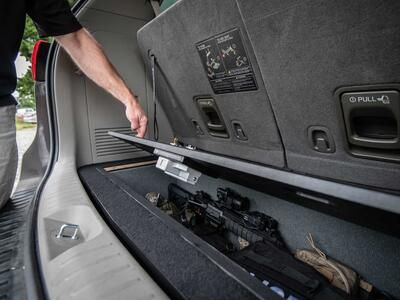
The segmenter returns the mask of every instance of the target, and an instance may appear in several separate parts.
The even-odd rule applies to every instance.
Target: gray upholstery
[[[157,60],[157,84],[156,88],[158,100],[164,109],[172,125],[175,134],[185,142],[206,150],[249,160],[255,160],[273,166],[284,167],[284,159],[282,146],[267,93],[264,87],[248,37],[235,2],[230,0],[208,1],[181,1],[144,26],[138,33],[139,44],[143,57],[149,69],[150,60],[148,56],[149,50],[154,54]],[[198,53],[195,44],[212,36],[236,27],[240,28],[247,52],[254,69],[259,87],[258,91],[214,95]],[[206,128],[199,111],[194,102],[194,96],[212,95],[216,102],[230,133],[230,139],[212,137],[207,134]],[[238,120],[242,123],[244,131],[248,136],[248,141],[241,141],[235,138],[230,125],[232,120]],[[196,120],[205,132],[205,136],[197,136],[191,120]]]
[[[139,208],[134,206],[135,200],[124,200],[124,196],[120,196],[118,189],[124,189],[132,195],[139,194],[143,196],[149,192],[160,192],[164,197],[168,197],[167,190],[168,183],[173,182],[192,192],[203,190],[216,199],[216,191],[218,187],[230,187],[244,196],[249,197],[251,202],[251,209],[263,212],[275,218],[279,223],[279,228],[285,241],[292,251],[299,248],[310,248],[306,240],[307,233],[311,233],[317,245],[329,256],[338,260],[354,269],[362,276],[378,288],[385,290],[398,298],[400,294],[400,275],[398,271],[400,267],[400,258],[398,254],[400,247],[400,240],[396,238],[304,207],[264,193],[259,192],[225,180],[209,177],[203,174],[195,186],[181,182],[161,173],[161,171],[152,166],[113,172],[108,175],[109,179],[105,180],[104,173],[95,166],[91,166],[80,169],[80,176],[96,195],[95,200],[100,202],[112,219],[117,220],[122,229],[130,228],[129,233],[136,242],[138,234],[146,230],[166,230],[160,226],[143,228],[149,218],[141,216],[139,220],[133,217],[138,213]],[[114,181],[114,187],[105,184],[108,180]],[[204,262],[199,259],[193,262],[194,266]],[[154,239],[146,239],[146,244],[152,243]],[[161,251],[156,247],[147,252]],[[159,264],[163,260],[156,259],[154,263]],[[169,271],[175,274],[174,268]],[[154,234],[148,232],[147,236]],[[180,257],[178,251],[175,255]],[[186,272],[191,272],[190,267]],[[116,201],[120,205],[115,205]]]
[[[183,0],[143,27],[138,33],[139,46],[148,65],[148,50],[156,55],[159,69],[169,81],[158,79],[158,99],[163,106],[177,136],[187,143],[195,145],[202,149],[283,168],[287,159],[287,168],[298,172],[336,180],[389,189],[399,189],[400,164],[353,157],[349,152],[338,98],[334,97],[335,90],[344,86],[400,82],[399,68],[400,64],[399,54],[400,5],[399,1],[343,1],[295,1],[231,0],[211,1]],[[195,43],[235,27],[240,28],[255,71],[259,88],[258,92],[248,92],[214,95],[196,49]],[[205,128],[193,99],[196,95],[209,95],[214,96],[226,124],[235,119],[241,121],[249,138],[248,142],[242,142],[235,139],[223,140],[208,135],[196,136],[190,120],[195,119]],[[330,154],[315,152],[309,143],[306,130],[311,126],[325,126],[336,144],[336,151]]]
[[[289,1],[238,0],[239,5],[274,109],[285,148],[289,168],[299,172],[390,189],[399,189],[400,168],[398,164],[355,158],[346,152],[347,143],[340,111],[339,100],[333,96],[336,89],[343,86],[400,82],[400,38],[400,1],[387,1],[361,0],[353,1],[323,1],[315,0],[303,2]],[[311,149],[307,137],[307,127],[316,125],[328,127],[336,143],[336,152],[332,154],[319,153]]]
[[[159,187],[163,194],[170,183],[176,180],[163,174],[153,166],[108,173],[95,165],[81,168],[80,173],[81,178],[99,209],[124,241],[135,257],[140,260],[147,270],[164,289],[169,291],[169,296],[174,299],[279,299],[275,294],[237,265],[189,231],[180,224],[153,206],[142,197],[146,193],[152,191],[158,192]]]

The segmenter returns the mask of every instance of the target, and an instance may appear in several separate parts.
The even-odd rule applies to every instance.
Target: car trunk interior
[[[112,62],[138,97],[149,118],[147,138],[164,150],[155,153],[154,148],[127,142],[110,135],[110,131],[133,137],[122,106],[79,72],[63,51],[54,47],[49,71],[58,141],[53,169],[40,200],[38,234],[42,266],[51,296],[93,299],[105,294],[119,300],[137,292],[138,296],[198,299],[273,299],[273,292],[227,256],[146,199],[148,193],[158,193],[167,199],[169,186],[174,184],[192,193],[203,191],[216,200],[218,188],[230,188],[250,200],[250,210],[263,213],[278,221],[281,236],[291,253],[298,249],[312,249],[306,237],[311,234],[317,246],[328,256],[352,268],[376,288],[400,298],[399,147],[396,138],[400,138],[399,82],[400,18],[400,1],[327,1],[203,0],[182,0],[155,17],[150,1],[96,0],[86,2],[78,14],[79,20],[98,40]],[[175,157],[176,152],[163,149],[171,143],[186,151],[184,164],[202,173],[194,186],[168,175],[155,166],[159,156]],[[73,246],[53,245],[46,237],[50,227],[63,223],[81,225],[83,242]],[[110,262],[111,258],[126,261],[127,270],[120,271]],[[85,274],[101,274],[103,279],[86,280]],[[139,281],[149,284],[139,292],[137,286]],[[223,64],[226,72],[215,75]],[[210,155],[212,160],[192,158]],[[233,52],[236,56],[234,62],[228,59]],[[94,269],[99,260],[103,268]],[[221,51],[211,59],[212,51]],[[242,166],[255,167],[252,172]],[[375,107],[364,107],[372,101]],[[352,45],[359,45],[357,52]]]

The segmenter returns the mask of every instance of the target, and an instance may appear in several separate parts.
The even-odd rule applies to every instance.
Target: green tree
[[[18,100],[21,107],[30,107],[34,108],[36,106],[35,102],[34,91],[34,83],[32,79],[32,72],[30,66],[28,70],[23,77],[18,79],[17,88],[18,95]],[[20,48],[20,54],[28,61],[30,60],[32,53],[33,47],[36,41],[39,40],[39,37],[33,22],[29,17],[26,17],[25,29],[22,42]]]
[[[32,79],[32,75],[31,66],[23,77],[18,79],[17,87],[17,91],[19,95],[18,100],[21,107],[30,107],[34,108],[36,105],[34,93],[34,83]],[[34,44],[39,40],[39,36],[37,32],[36,28],[31,18],[27,16],[26,18],[25,29],[22,42],[20,48],[20,54],[28,61],[30,61]],[[78,0],[68,0],[68,1],[71,6]],[[49,41],[52,39],[44,39]]]
[[[36,103],[34,95],[34,84],[32,78],[32,73],[30,67],[23,77],[18,79],[18,83],[17,90],[19,95],[18,99],[21,107],[27,107],[34,108],[36,107]]]

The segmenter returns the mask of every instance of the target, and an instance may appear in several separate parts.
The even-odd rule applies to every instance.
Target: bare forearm
[[[126,105],[127,105],[129,101],[134,101],[133,93],[130,91],[121,77],[106,57],[101,47],[91,35],[84,29],[77,32],[64,36],[55,38],[68,53],[77,65],[86,75],[88,77],[98,85],[113,95],[117,99]]]
[[[104,52],[100,46],[96,41],[84,28],[76,32],[56,37],[56,39],[83,72],[88,77],[98,85],[107,91],[125,105],[125,114],[131,125],[132,130],[136,131],[138,137],[144,137],[147,127],[147,118],[142,108],[134,95],[127,86],[124,81],[107,58]]]

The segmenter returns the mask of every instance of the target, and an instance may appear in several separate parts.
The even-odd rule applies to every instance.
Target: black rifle
[[[249,199],[241,196],[232,190],[219,188],[217,192],[218,200],[213,200],[207,193],[200,191],[193,194],[174,184],[169,184],[169,201],[173,202],[181,213],[179,217],[181,222],[187,227],[191,227],[191,220],[186,219],[185,209],[190,209],[194,211],[201,217],[214,227],[225,229],[251,243],[267,240],[282,248],[286,248],[278,230],[278,222],[269,216],[260,212],[249,212]]]

